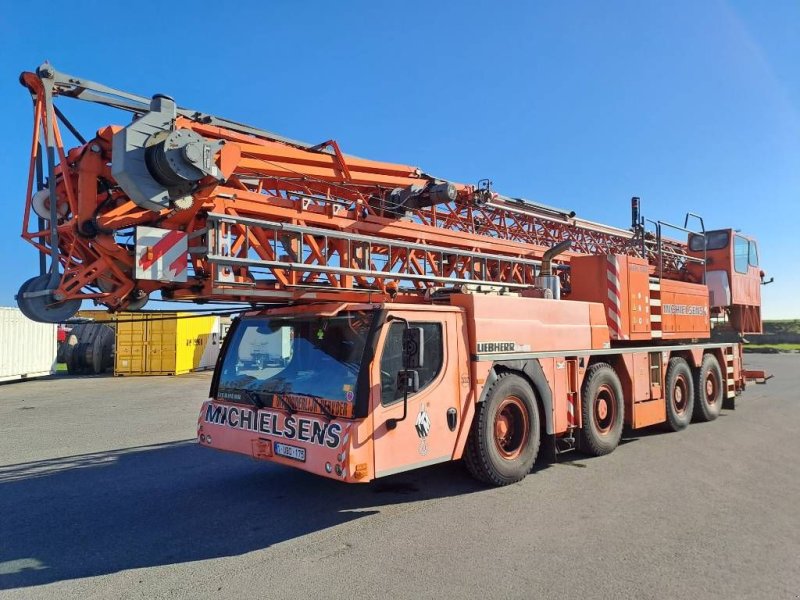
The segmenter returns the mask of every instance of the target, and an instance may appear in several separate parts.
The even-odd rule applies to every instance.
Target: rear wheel
[[[514,374],[502,373],[490,387],[483,402],[478,405],[464,456],[467,468],[474,477],[484,482],[499,486],[511,484],[521,480],[527,475],[535,462],[540,442],[540,418],[533,391],[524,379]]]
[[[695,399],[692,372],[686,360],[680,357],[675,357],[669,360],[665,384],[666,392],[666,417],[665,428],[671,431],[679,431],[686,428],[691,421]]]
[[[624,401],[621,383],[614,369],[606,363],[598,363],[588,368],[582,390],[582,427],[580,431],[580,447],[584,452],[596,456],[607,454],[613,451],[617,446],[621,437],[624,417]]]
[[[695,421],[712,421],[718,417],[722,407],[724,384],[721,369],[716,357],[712,354],[705,354],[699,368],[695,370],[695,401],[693,415]]]

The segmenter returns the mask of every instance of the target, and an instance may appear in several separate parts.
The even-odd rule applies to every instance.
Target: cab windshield
[[[336,416],[352,416],[358,375],[374,317],[374,311],[347,311],[332,317],[309,316],[244,318],[235,330],[233,339],[228,344],[222,365],[217,394],[220,399],[236,401],[297,411],[321,412]]]

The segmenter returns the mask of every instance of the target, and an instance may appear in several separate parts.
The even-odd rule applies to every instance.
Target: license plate
[[[274,443],[274,453],[277,455],[299,461],[305,462],[306,458],[306,449],[281,443]]]

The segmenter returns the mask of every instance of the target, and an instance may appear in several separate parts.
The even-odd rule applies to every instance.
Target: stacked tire
[[[114,330],[111,326],[101,323],[82,323],[73,327],[64,343],[63,357],[70,375],[100,374],[113,367],[114,357],[114,345],[115,337]]]

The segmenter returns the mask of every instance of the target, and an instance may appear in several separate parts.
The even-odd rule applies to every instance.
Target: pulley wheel
[[[50,194],[49,189],[45,188],[33,194],[31,201],[31,207],[38,216],[44,219],[49,220],[51,216],[50,211]],[[66,202],[58,202],[56,212],[59,219],[63,218],[67,214],[69,207]]]
[[[33,320],[32,313],[28,309],[28,301],[23,299],[24,294],[28,291],[29,285],[37,278],[35,277],[27,280],[21,285],[17,294],[14,298],[17,300],[18,306],[21,312],[29,319]]]
[[[148,303],[149,299],[149,294],[144,293],[137,298],[132,299],[127,305],[126,309],[130,311],[139,311]],[[134,294],[132,292],[131,297],[133,298]]]
[[[19,307],[25,316],[34,321],[48,323],[57,323],[62,322],[74,316],[81,307],[81,299],[71,299],[60,302],[55,301],[52,295],[53,289],[50,284],[50,274],[44,274],[32,278],[23,283],[16,298]],[[52,292],[33,296],[27,294],[44,291]]]

